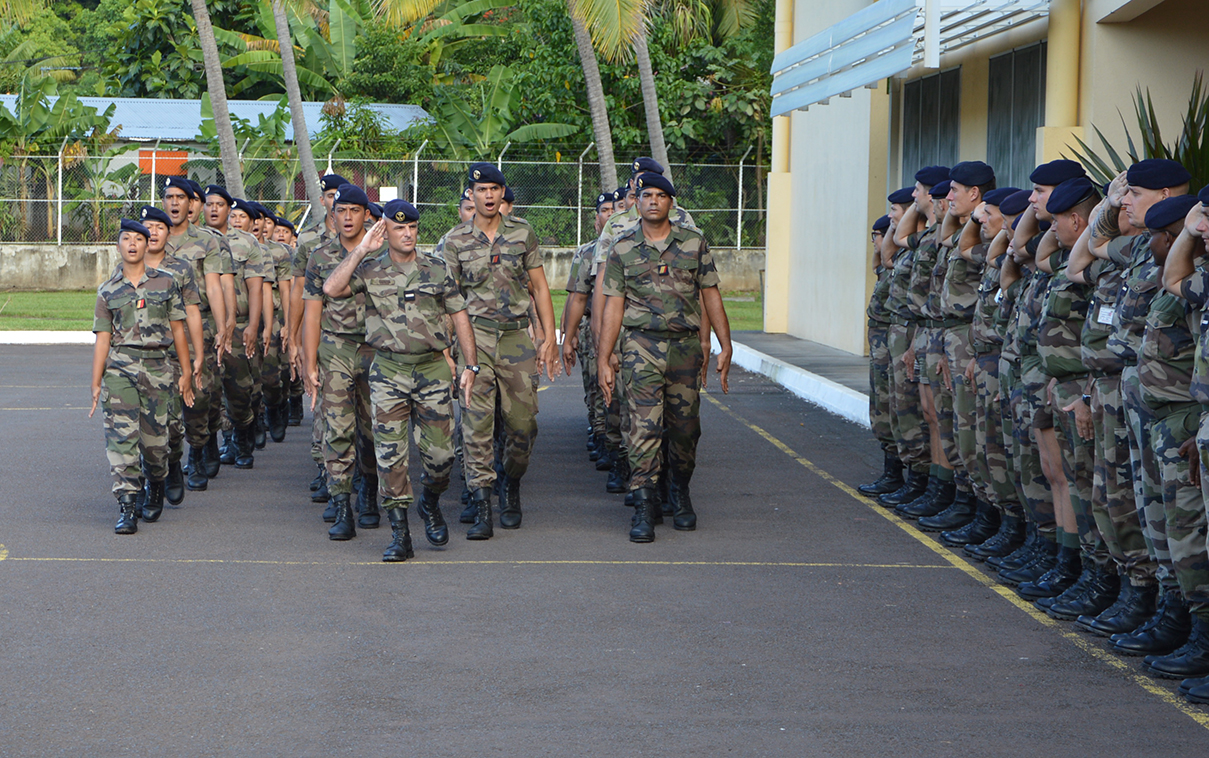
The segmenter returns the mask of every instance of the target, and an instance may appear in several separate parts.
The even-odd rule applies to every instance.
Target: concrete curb
[[[812,372],[777,359],[732,339],[733,351],[732,363],[746,370],[766,376],[808,402],[867,429],[870,428],[868,395],[849,388]],[[711,335],[712,352],[718,352],[720,348],[716,336]]]
[[[89,345],[95,344],[95,336],[93,332],[87,331],[0,331],[0,344],[21,345],[52,345],[56,344]]]

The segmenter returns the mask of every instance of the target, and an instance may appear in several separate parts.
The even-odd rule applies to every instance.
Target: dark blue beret
[[[1019,190],[1001,201],[999,205],[1001,213],[1008,215],[1015,215],[1023,213],[1030,205],[1031,190]]]
[[[119,238],[123,232],[134,232],[140,234],[149,239],[150,234],[148,229],[142,224],[137,221],[123,218],[120,223]]]
[[[613,196],[614,202],[621,201],[625,199],[628,193],[629,189],[627,185],[623,185],[617,189],[613,192]]]
[[[387,202],[383,210],[385,217],[399,223],[419,221],[419,210],[410,203],[401,199],[396,199]]]
[[[321,189],[325,192],[330,190],[337,189],[341,186],[350,183],[343,177],[336,174],[327,174],[320,179]]]
[[[933,198],[942,198],[947,197],[951,189],[951,184],[952,180],[945,180],[932,186],[929,193]]]
[[[371,217],[378,219],[382,218],[383,214],[383,210],[382,206],[376,203],[370,202],[367,207],[370,213]]]
[[[487,162],[479,162],[471,165],[468,174],[468,181],[472,186],[476,183],[493,183],[505,187],[507,183],[503,174],[495,165]]]
[[[164,187],[165,193],[168,188],[176,188],[180,190],[190,197],[194,197],[195,195],[192,184],[186,178],[172,176],[165,178]]]
[[[603,204],[609,203],[610,204],[614,202],[614,197],[612,192],[607,193],[602,193],[597,196],[595,204],[595,208],[598,212]]]
[[[636,191],[640,194],[644,189],[651,188],[661,189],[669,195],[675,197],[676,193],[673,184],[666,178],[662,174],[650,172],[645,172],[638,176],[636,180]]]
[[[1011,227],[1014,232],[1022,219],[1022,215],[1016,215],[1012,222]]]
[[[250,201],[239,198],[232,198],[231,210],[238,210],[242,211],[254,220],[260,217],[259,213]]]
[[[140,220],[144,222],[151,220],[157,221],[162,223],[171,229],[173,225],[167,213],[161,209],[155,206],[145,205],[140,209]]]
[[[255,201],[249,201],[249,205],[253,207],[261,218],[269,217],[273,217],[273,215],[267,208],[267,207],[260,203]]]
[[[1206,187],[1202,188],[1198,196],[1199,200],[1203,204],[1209,205],[1209,185],[1206,185]]]
[[[1199,205],[1200,201],[1198,197],[1193,195],[1183,195],[1165,199],[1151,206],[1146,215],[1145,222],[1147,228],[1153,230],[1161,230],[1184,220],[1193,207]]]
[[[287,228],[292,234],[295,233],[295,226],[292,221],[284,217],[278,216],[276,219],[276,224],[279,226],[283,226]]]
[[[192,188],[194,192],[194,196],[200,199],[204,200],[204,196],[203,192],[202,187],[197,181],[191,179],[187,179]]]
[[[1164,159],[1147,159],[1132,165],[1127,171],[1127,180],[1129,185],[1148,189],[1162,189],[1180,186],[1190,181],[1191,175],[1182,165],[1175,161]]]
[[[891,204],[908,205],[914,201],[913,192],[913,188],[909,187],[905,187],[895,191],[888,195],[887,199]]]
[[[227,204],[231,205],[232,201],[232,197],[225,188],[219,185],[208,185],[203,192],[204,197],[207,197],[211,195],[217,195],[224,199]]]
[[[511,187],[505,186],[504,190],[503,199],[504,202],[513,203],[515,202],[515,196]]]
[[[987,192],[983,199],[988,205],[993,205],[998,206],[1007,198],[1011,195],[1020,191],[1017,187],[1003,187]]]
[[[648,157],[641,157],[632,162],[632,176],[645,172],[652,172],[661,175],[664,173],[664,167],[652,158]]]
[[[337,204],[348,204],[359,205],[368,209],[369,201],[367,196],[363,189],[354,185],[345,183],[339,187],[333,201],[333,207]]]
[[[1093,195],[1098,201],[1099,195],[1097,186],[1085,176],[1066,180],[1055,187],[1052,191],[1045,209],[1051,214],[1057,214],[1064,213]]]
[[[889,228],[890,223],[890,219],[888,215],[883,215],[874,222],[871,230],[883,232]]]
[[[463,190],[459,199],[459,203],[464,200],[473,200],[473,187],[467,187]]]
[[[994,170],[988,165],[980,161],[967,161],[959,163],[951,169],[949,177],[951,181],[962,184],[967,187],[974,187],[983,185],[993,182],[995,178]]]
[[[1037,185],[1056,186],[1068,180],[1087,176],[1082,164],[1072,160],[1058,159],[1037,166],[1030,175],[1030,181]]]
[[[914,177],[917,182],[930,187],[935,185],[950,178],[950,168],[946,166],[941,166],[929,166],[922,168],[915,173]]]

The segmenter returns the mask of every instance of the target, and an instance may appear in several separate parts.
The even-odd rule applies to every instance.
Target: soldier
[[[287,399],[288,405],[286,413],[288,426],[300,426],[303,415],[303,383],[301,374],[289,360],[289,348],[294,338],[289,332],[289,326],[293,320],[285,313],[290,307],[286,304],[293,301],[288,297],[283,302],[281,327],[282,337],[281,349],[282,357],[282,370],[283,381],[288,381]],[[288,287],[291,294],[293,290],[293,257],[296,251],[297,236],[294,224],[283,216],[277,216],[273,240],[284,245],[289,250],[291,264],[288,274],[278,281],[283,295]],[[281,287],[282,282],[286,282],[287,287]]]
[[[475,518],[466,538],[481,541],[494,535],[490,493],[496,482],[493,442],[497,396],[505,434],[502,458],[503,478],[500,526],[508,530],[521,526],[520,482],[528,468],[532,445],[536,432],[537,397],[533,374],[544,367],[551,380],[558,367],[558,346],[555,339],[546,340],[538,351],[528,333],[530,303],[535,302],[543,334],[555,334],[553,306],[535,233],[526,221],[501,215],[500,204],[506,183],[501,172],[493,164],[477,163],[470,167],[469,176],[475,207],[475,217],[454,227],[446,234],[442,253],[466,298],[467,312],[473,325],[481,374],[462,416],[464,453]]]
[[[505,185],[503,192],[503,196],[500,205],[500,213],[505,216],[512,216],[514,207],[515,197],[511,187]]]
[[[365,293],[336,297],[324,293],[323,283],[365,236],[364,220],[368,212],[369,199],[361,188],[346,183],[335,192],[332,205],[339,236],[316,248],[310,255],[306,268],[305,313],[303,332],[306,381],[315,406],[321,394],[325,421],[324,454],[332,506],[330,540],[349,540],[356,536],[356,527],[377,528],[380,520],[376,505],[378,482],[374,452],[369,390],[369,373],[375,350],[366,342]],[[360,516],[354,525],[351,497],[354,465],[361,471]]]
[[[221,375],[219,369],[223,354],[229,352],[228,334],[233,325],[234,299],[227,296],[229,290],[233,294],[234,269],[229,250],[223,247],[215,235],[190,223],[188,214],[192,185],[178,177],[167,177],[163,194],[163,209],[171,220],[172,228],[165,248],[167,253],[194,266],[203,319],[203,342],[205,347],[199,388],[193,405],[184,409],[185,434],[190,448],[186,485],[189,490],[200,491],[207,489],[209,479],[217,475],[220,463],[217,437],[219,426],[216,421],[222,400]]]
[[[603,286],[606,299],[598,361],[599,384],[608,401],[617,382],[609,359],[623,328],[621,382],[625,384],[630,422],[625,431],[635,508],[629,535],[631,542],[648,543],[655,539],[654,526],[662,523],[662,515],[655,502],[660,466],[659,455],[665,431],[668,439],[668,470],[661,475],[674,478],[676,495],[673,523],[677,530],[695,530],[697,519],[691,502],[689,486],[696,462],[696,447],[700,435],[699,390],[704,358],[700,311],[707,309],[721,347],[717,368],[724,393],[728,391],[728,375],[732,351],[728,321],[718,288],[719,280],[706,240],[698,230],[672,224],[669,217],[675,190],[671,182],[659,174],[647,173],[636,181],[642,222],[623,231],[610,250]]]
[[[264,428],[275,442],[284,441],[289,414],[288,395],[290,377],[283,350],[288,314],[284,312],[288,306],[291,281],[292,251],[284,244],[276,240],[277,217],[261,204],[255,203],[256,209],[262,218],[257,236],[274,270],[274,282],[265,281],[264,296],[272,308],[265,307],[266,317],[271,313],[274,317],[265,324],[262,333],[264,348],[261,378],[262,396],[258,425]]]
[[[395,563],[414,557],[406,511],[414,499],[408,471],[410,420],[415,420],[423,469],[418,510],[425,525],[426,539],[436,547],[448,544],[448,531],[439,506],[439,495],[448,488],[454,459],[451,387],[452,375],[444,354],[450,345],[446,319],[451,319],[467,362],[459,382],[467,402],[478,370],[472,329],[465,308],[465,302],[443,259],[416,253],[419,213],[410,203],[395,199],[385,205],[386,220],[377,223],[324,282],[324,293],[332,297],[347,297],[358,291],[365,295],[367,340],[376,350],[369,379],[375,420],[374,436],[383,506],[392,526],[393,539],[382,560]],[[368,254],[378,251],[386,239],[389,253],[367,259]]]
[[[123,267],[98,288],[93,327],[96,337],[92,373],[90,418],[100,401],[103,405],[107,455],[114,480],[113,492],[118,501],[120,514],[115,530],[116,535],[137,533],[138,515],[136,501],[140,485],[140,455],[146,470],[147,508],[155,512],[162,509],[169,451],[168,416],[171,401],[173,370],[169,364],[169,347],[175,348],[179,370],[178,389],[186,407],[193,404],[192,370],[184,328],[185,312],[183,297],[173,276],[145,265],[144,258],[150,233],[142,224],[123,218],[117,240]]]
[[[886,214],[873,223],[870,238],[874,247],[873,267],[877,280],[867,308],[867,336],[870,352],[870,399],[869,408],[871,429],[882,448],[884,456],[884,468],[880,478],[869,484],[860,485],[858,489],[862,494],[873,496],[892,492],[903,485],[902,464],[898,457],[891,419],[889,350],[887,339],[892,316],[885,306],[890,284],[890,266],[885,265],[882,259],[882,243],[886,230],[890,227],[891,217]]]

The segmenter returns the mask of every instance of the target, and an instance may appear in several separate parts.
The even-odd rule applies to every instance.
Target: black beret
[[[890,219],[888,215],[883,215],[874,222],[871,230],[883,232],[889,228],[890,223]]]
[[[513,203],[515,202],[515,196],[511,187],[505,186],[504,190],[503,199],[504,202]]]
[[[202,187],[197,181],[189,179],[188,181],[193,189],[195,197],[204,200],[204,196],[203,192]]]
[[[148,229],[142,224],[137,221],[123,218],[120,223],[119,238],[123,232],[134,232],[142,235],[147,239],[149,239],[150,234]]]
[[[1007,198],[1011,195],[1020,191],[1017,187],[1003,187],[987,192],[983,199],[988,205],[993,205],[998,206]]]
[[[913,188],[909,187],[905,187],[895,191],[888,195],[887,199],[891,204],[908,205],[914,201],[913,192]]]
[[[272,219],[273,215],[267,208],[267,207],[260,203],[255,201],[249,201],[249,205],[253,207],[261,218],[270,217]]]
[[[641,157],[632,162],[632,176],[645,172],[652,172],[661,175],[664,173],[664,167],[652,158],[648,157]]]
[[[231,205],[232,210],[241,210],[253,220],[259,218],[259,213],[250,202],[240,198],[233,198]]]
[[[144,222],[152,220],[162,223],[170,229],[172,228],[172,223],[166,212],[156,206],[144,205],[140,211],[140,220]]]
[[[951,180],[944,180],[932,186],[929,193],[933,198],[946,198],[951,189]]]
[[[1182,222],[1194,206],[1195,207],[1201,202],[1197,196],[1189,195],[1184,195],[1168,198],[1154,204],[1148,211],[1145,218],[1146,228],[1153,230],[1162,230],[1178,222]]]
[[[1052,190],[1045,209],[1051,214],[1057,214],[1064,213],[1093,195],[1098,201],[1099,197],[1097,186],[1085,176],[1066,180]]]
[[[396,199],[387,202],[383,210],[386,217],[398,223],[402,223],[412,221],[418,221],[420,216],[418,209],[410,203],[401,199]]]
[[[1087,176],[1082,164],[1072,160],[1058,159],[1037,166],[1030,175],[1030,181],[1037,185],[1056,186],[1068,180]]]
[[[350,183],[343,177],[336,174],[327,174],[320,179],[321,189],[325,192],[330,190],[337,189],[341,186]]]
[[[376,203],[370,202],[367,207],[371,215],[371,217],[380,219],[383,215],[383,207]]]
[[[629,189],[627,185],[623,185],[616,189],[613,193],[613,198],[614,202],[620,201],[624,200],[628,193]]]
[[[1016,230],[1022,218],[1022,215],[1016,215],[1012,222],[1011,227],[1014,232]]]
[[[191,182],[184,177],[165,177],[164,187],[165,191],[169,188],[175,188],[179,189],[191,198],[195,196],[194,190]]]
[[[1202,188],[1198,196],[1199,200],[1203,204],[1209,205],[1209,185],[1206,185],[1206,187]]]
[[[228,191],[223,186],[217,185],[208,185],[203,192],[204,197],[207,197],[211,195],[217,195],[224,199],[228,205],[232,205],[232,198]]]
[[[595,208],[598,212],[603,204],[609,203],[610,204],[614,202],[614,197],[612,192],[607,193],[602,193],[597,196],[595,204]]]
[[[1127,180],[1129,185],[1143,188],[1156,190],[1180,186],[1190,181],[1191,175],[1182,165],[1175,161],[1164,159],[1147,159],[1134,164],[1128,169]]]
[[[995,178],[994,170],[988,165],[980,161],[967,161],[959,163],[951,169],[949,177],[951,181],[962,184],[967,187],[974,187],[983,185],[993,182]]]
[[[287,228],[292,234],[295,233],[295,226],[292,221],[284,217],[279,216],[275,218],[277,226],[283,226]]]
[[[337,204],[348,204],[359,205],[368,209],[369,203],[367,195],[361,188],[351,184],[346,183],[339,187],[333,201],[333,206]]]
[[[1001,213],[1008,215],[1015,215],[1023,213],[1029,206],[1031,194],[1031,190],[1018,190],[1001,201],[999,205]]]
[[[660,173],[646,172],[637,177],[636,184],[636,191],[640,194],[645,188],[652,188],[661,189],[669,195],[675,197],[676,193],[673,184]]]
[[[501,171],[493,164],[486,162],[479,162],[471,165],[468,174],[468,181],[472,186],[476,183],[493,183],[505,187],[507,183]]]
[[[914,176],[915,180],[923,185],[931,187],[950,178],[950,167],[937,165],[924,167],[917,171]]]

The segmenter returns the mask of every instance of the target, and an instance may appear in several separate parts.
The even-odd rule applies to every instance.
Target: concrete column
[[[764,330],[771,333],[785,333],[788,327],[789,288],[792,193],[790,170],[791,115],[774,118],[772,126],[772,151],[768,187],[764,308]],[[779,53],[793,45],[794,0],[777,0],[775,23],[775,52]]]
[[[1038,129],[1036,144],[1036,161],[1041,163],[1061,157],[1061,153],[1076,145],[1073,136],[1083,137],[1084,132],[1080,124],[1080,72],[1082,56],[1081,45],[1082,15],[1081,0],[1050,0],[1046,80],[1046,102],[1045,125]]]

